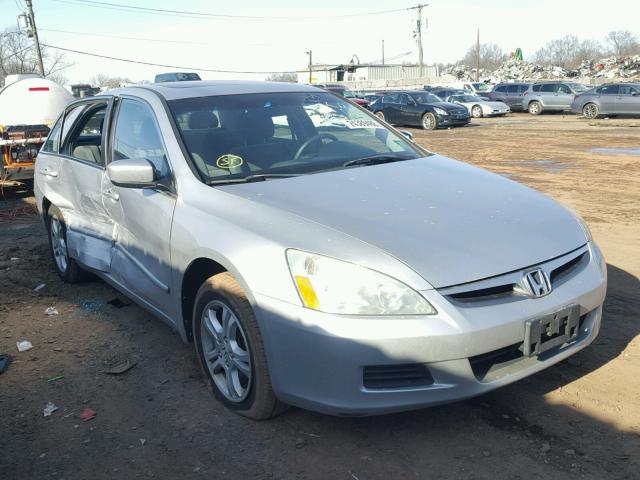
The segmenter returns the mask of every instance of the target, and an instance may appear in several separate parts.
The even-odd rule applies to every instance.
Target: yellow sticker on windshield
[[[244,162],[242,158],[236,155],[230,154],[226,154],[219,157],[216,161],[216,167],[224,169],[232,169],[241,166]]]

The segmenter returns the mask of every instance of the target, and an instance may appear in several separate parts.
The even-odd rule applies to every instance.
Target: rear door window
[[[532,87],[532,91],[535,92],[540,92],[542,87],[542,85],[538,84],[539,85],[535,85]]]
[[[541,87],[540,91],[544,93],[554,93],[556,90],[556,84],[543,84]]]
[[[499,86],[494,89],[494,92],[505,93],[507,90],[507,86],[503,85]]]
[[[635,87],[631,85],[620,85],[619,88],[619,94],[622,95],[630,95],[634,93],[638,93],[639,92],[638,88]]]
[[[107,101],[82,105],[82,114],[74,124],[69,134],[69,138],[66,139],[63,147],[66,154],[78,160],[89,163],[100,165],[104,165],[104,157],[102,149],[102,139],[105,115],[107,108]]]
[[[385,95],[382,100],[383,103],[398,103],[398,94],[392,94],[388,95]]]
[[[571,94],[572,92],[570,88],[566,85],[562,84],[558,84],[557,83],[555,92],[562,94]]]
[[[518,93],[518,90],[519,86],[517,85],[510,85],[507,90],[508,93]]]
[[[617,85],[608,85],[603,87],[602,88],[600,92],[600,93],[606,95],[615,95],[619,94],[619,86]]]
[[[519,85],[518,88],[518,93],[522,93],[526,92],[529,88],[529,85]]]

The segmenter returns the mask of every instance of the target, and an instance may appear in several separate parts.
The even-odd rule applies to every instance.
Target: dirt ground
[[[213,400],[204,384],[192,347],[184,344],[169,328],[135,305],[116,307],[106,302],[117,298],[127,300],[101,281],[72,286],[62,284],[55,274],[42,227],[33,215],[31,194],[5,190],[0,209],[0,351],[15,357],[7,372],[0,375],[0,479],[226,478],[233,479],[573,479],[639,479],[640,471],[640,156],[591,152],[593,148],[640,148],[640,121],[614,119],[591,122],[570,116],[513,114],[505,118],[474,120],[474,127],[433,132],[413,131],[416,141],[434,151],[478,165],[534,187],[573,208],[587,220],[608,261],[609,285],[601,334],[591,347],[546,371],[480,398],[436,408],[371,418],[335,418],[294,409],[272,421],[256,422],[231,414]],[[127,359],[137,365],[123,375],[108,375],[103,372]],[[87,406],[98,412],[95,418],[84,423],[78,417]],[[16,341],[31,340],[33,349],[18,353]],[[42,416],[47,401],[59,407],[50,417]],[[46,316],[45,308],[55,306],[59,315]]]

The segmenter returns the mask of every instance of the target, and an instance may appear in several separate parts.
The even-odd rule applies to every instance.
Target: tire
[[[379,118],[384,121],[385,121],[385,117],[383,112],[381,111],[377,111],[379,112],[375,112],[375,116]]]
[[[434,130],[438,127],[437,122],[437,120],[434,114],[430,112],[426,112],[422,117],[422,121],[421,124],[423,129],[428,130]]]
[[[50,251],[56,271],[62,280],[66,283],[76,283],[90,279],[93,276],[87,271],[82,269],[74,259],[70,258],[68,254],[66,233],[67,229],[61,211],[56,207],[52,205],[49,209],[45,221],[48,235]]]
[[[483,113],[482,108],[480,105],[474,105],[471,110],[471,114],[473,118],[481,118],[483,117]]]
[[[597,119],[600,113],[597,105],[593,103],[588,103],[583,106],[582,112],[583,110],[583,116],[588,119]]]
[[[538,115],[542,113],[543,109],[541,103],[537,101],[532,101],[528,106],[528,112],[533,115]]]
[[[196,295],[192,322],[195,348],[201,366],[214,396],[229,409],[238,414],[257,420],[265,420],[276,416],[285,411],[288,407],[277,399],[273,390],[267,364],[265,349],[255,315],[244,291],[230,273],[226,272],[211,277],[201,286]]]

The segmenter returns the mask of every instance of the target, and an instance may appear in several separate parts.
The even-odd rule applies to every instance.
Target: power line
[[[234,20],[276,20],[280,21],[293,20],[317,20],[347,18],[380,15],[400,12],[408,10],[407,8],[401,8],[367,12],[337,15],[315,16],[261,16],[241,15],[221,14],[206,12],[163,9],[137,6],[119,3],[107,2],[92,0],[53,0],[57,2],[84,6],[88,7],[101,8],[124,11],[145,13],[163,15],[176,15],[192,17],[201,17]]]
[[[156,63],[110,56],[60,47],[48,44],[42,43],[40,44],[49,48],[72,53],[111,60],[150,66],[154,66],[182,70],[191,70],[215,73],[246,74],[256,74],[291,73],[299,71],[295,69],[275,71],[274,70],[264,71],[249,71],[231,70],[213,69],[189,66],[182,66]],[[333,69],[321,68],[313,68],[313,72],[325,72],[330,71]],[[389,58],[400,58],[412,52],[408,52]],[[339,63],[333,63],[336,65],[342,65]]]
[[[210,45],[205,42],[185,41],[165,39],[152,38],[136,37],[112,35],[95,33],[85,32],[81,32],[64,30],[44,28],[41,28],[38,30],[43,31],[61,33],[71,34],[76,35],[91,36],[107,38],[122,39],[140,41],[144,41],[166,43],[184,44],[203,45]]]
[[[42,43],[41,45],[54,49],[67,52],[88,56],[124,62],[152,66],[156,66],[166,68],[173,68],[183,70],[192,70],[217,73],[248,74],[261,74],[284,73],[291,73],[296,72],[296,70],[268,71],[242,71],[230,70],[212,69],[196,67],[181,66],[155,63],[115,57],[66,48],[56,46]],[[328,71],[326,70],[315,70],[318,71]]]

